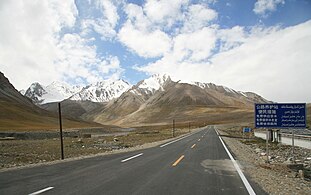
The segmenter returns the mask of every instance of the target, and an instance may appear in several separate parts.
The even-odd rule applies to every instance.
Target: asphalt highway
[[[0,194],[92,194],[185,194],[228,194],[232,195],[255,194],[265,194],[265,192],[245,176],[238,165],[225,147],[214,128],[210,126],[171,142],[152,148],[133,152],[116,154],[60,163],[52,165],[47,165],[3,172],[0,173]]]

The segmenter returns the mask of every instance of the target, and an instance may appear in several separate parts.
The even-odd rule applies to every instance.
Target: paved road
[[[188,135],[180,140],[160,146],[148,149],[133,152],[97,157],[45,166],[4,172],[0,173],[0,194],[30,194],[36,192],[44,194],[156,194],[239,194],[239,195],[252,193],[252,189],[258,194],[264,193],[258,186],[254,185],[250,182],[251,186],[247,184],[249,180],[242,181],[244,175],[240,176],[213,127],[207,127],[193,134]]]

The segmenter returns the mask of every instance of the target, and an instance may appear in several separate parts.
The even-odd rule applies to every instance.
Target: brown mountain
[[[57,114],[49,112],[40,108],[33,104],[31,100],[21,95],[14,87],[4,75],[4,74],[0,72],[0,130],[35,130],[54,129],[58,129],[58,119]],[[92,124],[71,119],[64,119],[63,123],[65,128],[74,127],[82,127],[98,125],[99,124],[92,123]]]
[[[185,122],[199,120],[209,122],[230,122],[242,120],[250,120],[252,117],[253,107],[254,103],[260,103],[269,102],[257,94],[249,92],[240,92],[221,86],[210,83],[197,83],[191,84],[174,82],[169,77],[161,83],[160,89],[151,91],[146,88],[139,88],[141,82],[136,85],[117,99],[111,102],[104,108],[98,109],[88,115],[91,118],[96,122],[108,124],[116,124],[125,126],[159,124],[165,124],[169,123],[174,119]]]

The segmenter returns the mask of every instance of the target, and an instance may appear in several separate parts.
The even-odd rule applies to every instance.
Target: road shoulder
[[[295,177],[292,173],[289,172],[284,174],[284,171],[279,171],[276,169],[271,168],[271,165],[266,165],[263,159],[258,156],[253,150],[252,148],[247,145],[242,143],[236,138],[222,136],[222,138],[239,163],[245,174],[249,176],[252,181],[260,186],[269,194],[282,194],[286,195],[295,194],[311,194],[311,183],[300,178]],[[224,135],[224,132],[219,131],[221,135]]]

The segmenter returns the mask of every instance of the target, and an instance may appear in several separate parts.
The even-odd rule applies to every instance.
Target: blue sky
[[[238,90],[256,92],[268,99],[281,102],[311,102],[311,90],[305,89],[311,82],[310,76],[311,58],[309,54],[311,47],[311,1],[307,0],[239,0],[231,1],[209,0],[159,0],[119,1],[115,0],[37,1],[30,0],[20,1],[3,0],[0,4],[0,69],[18,89],[25,89],[33,82],[39,82],[46,85],[55,80],[66,82],[73,85],[84,85],[107,79],[124,79],[133,84],[156,73],[169,74],[175,80],[190,81],[211,82]]]

